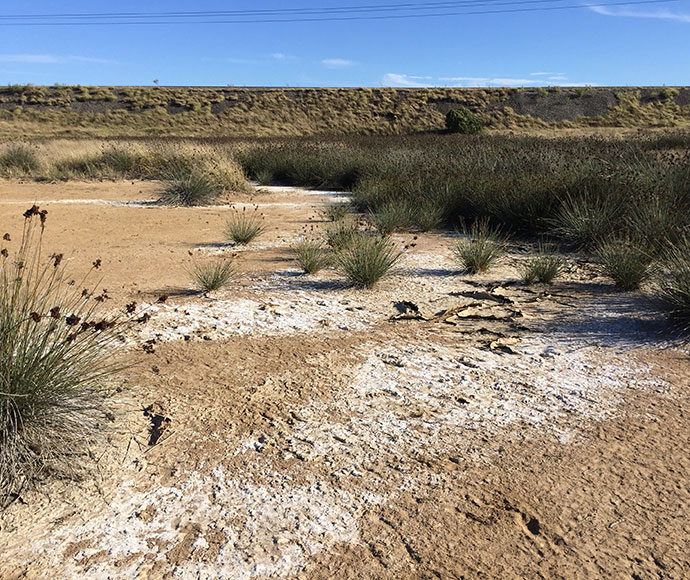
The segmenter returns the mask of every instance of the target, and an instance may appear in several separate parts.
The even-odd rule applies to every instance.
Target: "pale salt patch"
[[[36,203],[45,204],[90,205],[105,205],[123,207],[133,207],[137,208],[148,207],[173,208],[177,207],[159,203],[158,199],[134,200],[79,199],[48,199],[36,201]],[[213,209],[223,209],[244,208],[251,209],[256,207],[260,208],[269,207],[309,207],[318,208],[313,201],[299,202],[286,201],[268,202],[258,201],[254,202],[236,202],[221,204],[194,206],[183,206],[184,211],[195,211]],[[302,195],[318,197],[329,203],[346,203],[350,201],[346,194],[332,191],[313,191],[296,189]],[[2,205],[26,205],[26,200],[3,200]]]
[[[227,299],[221,294],[216,298],[197,301],[178,306],[171,304],[145,304],[141,306],[154,317],[138,336],[143,340],[156,339],[165,341],[178,340],[188,337],[204,337],[219,339],[248,334],[268,336],[341,330],[362,330],[384,321],[394,313],[393,304],[399,300],[451,291],[461,285],[453,275],[442,279],[403,272],[371,291],[348,287],[341,279],[325,276],[302,276],[297,268],[289,268],[271,274],[254,282],[250,289],[258,293],[257,299]],[[405,265],[417,266],[427,260],[439,261],[439,255],[417,258]],[[247,250],[264,248],[259,242],[248,246]],[[208,246],[208,250],[224,253],[223,249]],[[276,247],[276,242],[269,242],[269,247]],[[279,243],[288,244],[291,240],[285,239]],[[237,247],[227,248],[236,251]]]
[[[238,244],[231,242],[224,244],[203,245],[195,247],[195,251],[209,255],[224,255],[228,253],[234,254],[241,252],[259,251],[283,248],[287,246],[291,246],[302,236],[292,235],[285,235],[274,240],[266,241],[253,241],[248,244]]]
[[[235,580],[296,573],[305,566],[311,556],[335,544],[359,542],[358,516],[368,507],[385,501],[383,497],[373,494],[354,494],[330,488],[320,481],[308,486],[293,486],[287,477],[276,475],[271,483],[264,485],[249,483],[241,477],[229,478],[220,466],[207,476],[194,471],[187,480],[171,487],[161,487],[142,492],[136,490],[131,482],[122,484],[117,495],[98,515],[82,525],[58,530],[49,538],[35,542],[31,549],[35,555],[46,559],[52,578],[123,579],[138,577],[152,568],[155,562],[166,561],[166,556],[183,538],[188,526],[198,526],[199,532],[193,543],[190,559],[180,563],[171,570],[174,577]],[[81,549],[71,560],[63,561],[63,550],[74,542],[83,542],[89,547]],[[222,537],[216,558],[205,556],[211,544],[218,544],[218,531]],[[108,556],[83,565],[79,562],[104,551]],[[151,511],[150,517],[140,517],[147,510]],[[198,555],[204,562],[194,561]]]
[[[219,339],[239,335],[257,335],[270,336],[300,333],[309,333],[324,329],[359,330],[374,322],[375,318],[366,311],[346,311],[334,295],[327,299],[314,292],[294,290],[282,299],[278,292],[261,300],[242,299],[228,300],[221,299],[190,303],[181,306],[150,304],[144,304],[143,308],[152,314],[152,321],[138,334],[138,340],[154,339],[167,341],[178,340],[188,337]]]
[[[317,208],[312,201],[307,202],[234,202],[230,204],[218,205],[210,206],[214,208],[223,208],[252,209],[256,207],[260,208],[267,207],[312,207],[317,210]]]
[[[140,200],[124,201],[114,200],[92,199],[56,199],[52,200],[43,200],[37,201],[34,203],[47,204],[88,205],[106,205],[115,206],[144,207],[149,207],[158,205],[157,200]],[[26,201],[11,201],[2,201],[2,204],[23,205],[27,205]]]
[[[431,460],[447,455],[465,455],[477,459],[486,458],[497,451],[491,446],[479,443],[476,436],[490,439],[512,425],[527,425],[566,443],[576,438],[584,425],[591,421],[602,421],[617,416],[626,389],[668,388],[667,384],[646,375],[647,368],[624,359],[604,357],[593,348],[554,353],[552,343],[532,340],[525,344],[533,353],[507,355],[463,345],[457,349],[431,343],[381,346],[372,344],[363,346],[360,352],[367,355],[364,364],[343,371],[347,377],[326,401],[316,401],[297,411],[302,419],[289,442],[293,452],[313,460],[325,457],[341,457],[348,470],[360,469],[371,461],[416,457]]]
[[[313,189],[308,189],[298,186],[267,186],[261,185],[257,182],[252,182],[252,185],[256,188],[258,193],[280,194],[284,194],[288,195],[296,193],[300,195],[311,196],[318,198],[322,201],[331,202],[336,202],[341,201],[345,203],[350,201],[352,196],[351,193],[337,190]]]

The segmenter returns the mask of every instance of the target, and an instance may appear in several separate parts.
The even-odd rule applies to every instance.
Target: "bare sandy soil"
[[[128,333],[125,349],[135,364],[118,381],[114,421],[103,420],[104,439],[95,449],[91,473],[81,481],[46,480],[0,515],[0,578],[8,578],[563,578],[680,579],[690,577],[690,430],[686,398],[690,390],[689,354],[673,341],[653,300],[641,293],[618,293],[579,261],[570,258],[565,278],[551,287],[524,287],[516,281],[524,254],[519,246],[485,277],[459,273],[450,251],[450,234],[396,235],[404,254],[393,275],[370,292],[349,288],[336,271],[301,276],[289,252],[304,226],[324,227],[317,208],[343,195],[282,188],[231,200],[240,205],[258,203],[269,230],[245,249],[226,244],[222,230],[231,207],[176,209],[155,206],[156,183],[34,184],[0,183],[0,230],[18,232],[23,210],[34,202],[49,210],[46,250],[66,252],[76,276],[101,257],[104,286],[113,297],[112,307],[134,300],[149,308],[153,319]],[[194,293],[185,267],[211,253],[235,257],[238,275],[228,288],[209,296]],[[150,354],[140,348],[146,340],[154,347]]]

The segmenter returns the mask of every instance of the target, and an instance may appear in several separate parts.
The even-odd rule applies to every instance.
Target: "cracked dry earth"
[[[315,207],[343,196],[280,187],[235,202],[259,205],[269,229],[261,239],[242,250],[223,244],[222,228],[230,208],[169,209],[152,205],[157,185],[136,183],[35,185],[0,183],[0,216],[7,229],[20,225],[21,202],[36,203],[50,210],[46,244],[69,254],[76,271],[102,256],[105,285],[118,305],[133,300],[149,305],[152,321],[125,338],[133,365],[119,380],[114,422],[105,421],[90,474],[78,482],[48,480],[9,507],[0,520],[0,578],[16,578],[382,578],[563,578],[680,579],[690,577],[690,430],[686,398],[690,389],[689,354],[672,340],[654,301],[643,294],[617,293],[579,261],[570,259],[564,279],[551,287],[525,287],[517,282],[523,253],[518,245],[488,276],[464,276],[453,261],[448,234],[399,235],[394,239],[409,246],[392,276],[371,292],[348,288],[334,270],[301,277],[288,251],[304,225],[323,227]],[[208,297],[191,293],[185,271],[191,255],[234,255],[239,275],[227,289]],[[154,347],[151,354],[140,349],[145,340]]]

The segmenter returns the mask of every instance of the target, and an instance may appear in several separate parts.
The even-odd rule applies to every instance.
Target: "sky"
[[[0,5],[0,84],[152,85],[155,79],[162,86],[210,85],[217,86],[395,86],[483,86],[690,85],[690,0],[653,1],[593,0],[462,0],[445,2],[424,0],[298,0],[288,3],[273,0],[197,1],[165,0],[105,2],[101,0],[4,0]],[[160,13],[155,16],[63,17],[67,14],[141,13]],[[232,12],[236,14],[169,16],[171,12]],[[31,15],[52,15],[37,19]]]

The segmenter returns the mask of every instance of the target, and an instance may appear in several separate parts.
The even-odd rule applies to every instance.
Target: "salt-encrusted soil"
[[[651,297],[616,292],[582,260],[570,259],[563,279],[552,287],[525,287],[517,281],[525,249],[517,244],[497,268],[484,276],[464,276],[451,256],[451,234],[405,234],[394,238],[404,254],[393,275],[373,290],[354,290],[333,269],[311,276],[300,275],[288,249],[306,227],[323,228],[319,205],[343,200],[343,195],[283,188],[228,201],[260,207],[269,230],[246,249],[225,243],[222,226],[232,208],[165,209],[150,203],[157,192],[153,184],[73,184],[45,185],[0,183],[0,218],[5,229],[17,228],[22,201],[48,208],[47,248],[69,252],[76,272],[100,256],[113,307],[134,300],[153,317],[123,338],[134,366],[120,377],[113,405],[115,421],[103,420],[104,439],[93,450],[92,472],[79,483],[49,479],[14,503],[0,519],[0,578],[690,578],[690,433],[686,400],[690,385],[689,356],[673,338]],[[235,258],[238,274],[229,287],[208,297],[193,291],[184,267],[212,253]]]

